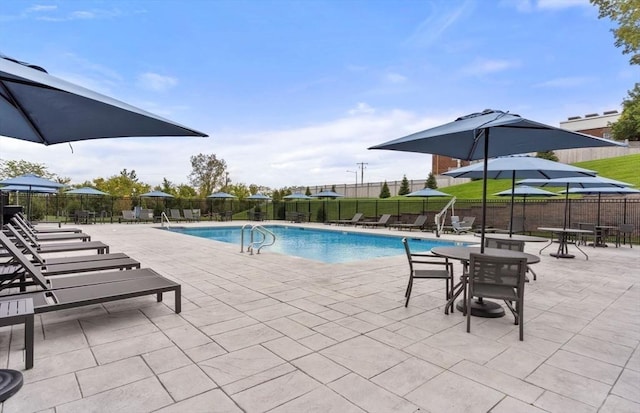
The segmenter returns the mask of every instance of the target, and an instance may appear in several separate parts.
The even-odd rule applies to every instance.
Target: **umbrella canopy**
[[[486,172],[489,158],[507,155],[559,149],[606,146],[625,146],[616,142],[558,128],[525,119],[517,115],[495,110],[485,110],[485,111],[461,117],[449,123],[368,148],[371,149],[383,149],[444,155],[463,160],[471,160],[484,159],[484,168]],[[486,222],[486,179],[484,179],[483,189],[481,243],[481,251],[484,251],[484,241]]]
[[[9,192],[28,192],[49,193],[53,193],[58,192],[56,188],[37,187],[33,187],[21,185],[10,185],[6,186],[0,187],[0,191]]]
[[[593,177],[579,177],[557,178],[545,180],[546,179],[525,179],[518,182],[518,185],[533,185],[543,187],[565,187],[565,206],[563,224],[563,228],[566,228],[567,222],[569,188],[589,188],[608,187],[621,188],[633,186],[631,184],[611,179],[598,176]]]
[[[257,193],[246,198],[246,199],[253,200],[268,200],[272,199],[268,196],[263,194]]]
[[[153,191],[143,194],[141,194],[140,197],[146,197],[165,198],[174,198],[174,196],[170,194],[166,193],[162,191],[159,191],[155,190],[157,191]]]
[[[432,189],[428,188],[424,188],[424,189],[412,192],[406,195],[408,197],[443,197],[450,196],[452,195],[448,194]]]
[[[102,195],[100,196],[111,195],[107,193],[90,187],[83,187],[79,188],[73,189],[64,192],[68,194],[89,195]]]
[[[600,226],[601,197],[603,195],[617,195],[640,194],[640,190],[634,188],[624,187],[620,187],[613,186],[609,187],[601,187],[579,188],[570,188],[562,192],[572,194],[598,195],[597,222],[596,226]]]
[[[28,187],[55,188],[62,188],[66,186],[66,185],[40,177],[34,174],[26,174],[16,177],[10,178],[0,181],[0,185],[18,185]],[[0,124],[5,122],[3,120]]]
[[[208,136],[203,133],[168,120],[117,100],[100,94],[50,75],[42,68],[0,56],[0,119],[0,135],[11,137],[47,145],[82,140],[115,137],[174,136]]]
[[[545,179],[569,177],[595,176],[597,172],[549,160],[530,156],[507,156],[488,160],[486,167],[486,174],[482,163],[478,163],[443,173],[445,175],[457,178],[482,178],[485,176],[492,179],[512,179],[512,186],[509,235],[512,235],[513,215],[515,192],[515,182],[516,178],[534,178]]]
[[[525,214],[525,210],[526,198],[531,196],[538,197],[550,197],[559,195],[556,193],[532,187],[525,185],[520,186],[514,186],[510,189],[499,192],[493,195],[504,197],[507,196],[511,197],[511,201],[512,209],[511,213],[510,234],[512,234],[513,226],[513,202],[514,197],[523,197],[522,210],[522,218],[524,224]]]
[[[236,198],[236,196],[225,192],[217,192],[209,195],[207,198],[222,199]]]
[[[283,197],[283,199],[299,199],[297,200],[304,199],[311,199],[311,197],[304,194],[300,192],[296,192],[296,193],[291,194]]]
[[[315,194],[311,195],[311,197],[322,198],[332,198],[343,197],[344,195],[337,193],[338,192],[327,190],[329,191],[322,191]]]

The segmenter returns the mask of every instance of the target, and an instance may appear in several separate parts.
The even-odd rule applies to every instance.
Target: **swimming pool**
[[[401,242],[402,237],[393,235],[367,234],[354,232],[316,229],[278,225],[265,225],[264,227],[273,232],[277,236],[277,241],[273,246],[265,247],[262,252],[270,251],[326,263],[343,263],[404,254],[404,248]],[[227,227],[202,227],[198,228],[172,227],[171,231],[233,244],[240,246],[241,232],[241,226],[229,226]],[[411,238],[410,245],[413,252],[425,252],[436,246],[462,246],[468,243],[439,240],[427,240]],[[245,230],[245,245],[248,245],[249,231]]]

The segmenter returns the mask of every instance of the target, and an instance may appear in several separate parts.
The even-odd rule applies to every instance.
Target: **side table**
[[[26,350],[25,365],[25,369],[32,369],[34,361],[34,315],[33,300],[30,298],[14,298],[0,301],[0,326],[7,326],[17,324],[24,323],[25,345]]]

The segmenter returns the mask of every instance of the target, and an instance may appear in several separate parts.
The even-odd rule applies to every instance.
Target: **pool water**
[[[313,229],[280,225],[265,225],[264,227],[275,234],[277,239],[274,245],[262,248],[262,252],[274,252],[327,263],[343,263],[404,254],[404,248],[400,236],[356,233],[356,232]],[[171,231],[233,244],[240,246],[241,234],[241,226],[230,226],[228,227],[203,227],[197,228],[171,227]],[[463,246],[467,243],[441,240],[427,240],[411,238],[409,244],[413,252],[425,252],[436,246]],[[245,229],[244,243],[247,247],[249,240],[249,230]],[[262,239],[260,235],[256,233],[256,240]]]

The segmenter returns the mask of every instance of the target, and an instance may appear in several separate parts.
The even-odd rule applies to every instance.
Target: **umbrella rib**
[[[16,108],[16,109],[25,120],[32,130],[37,136],[41,143],[46,144],[46,140],[39,129],[31,120],[24,109],[15,98],[15,97],[4,82],[0,82],[3,90],[6,95],[6,99],[10,104]]]

